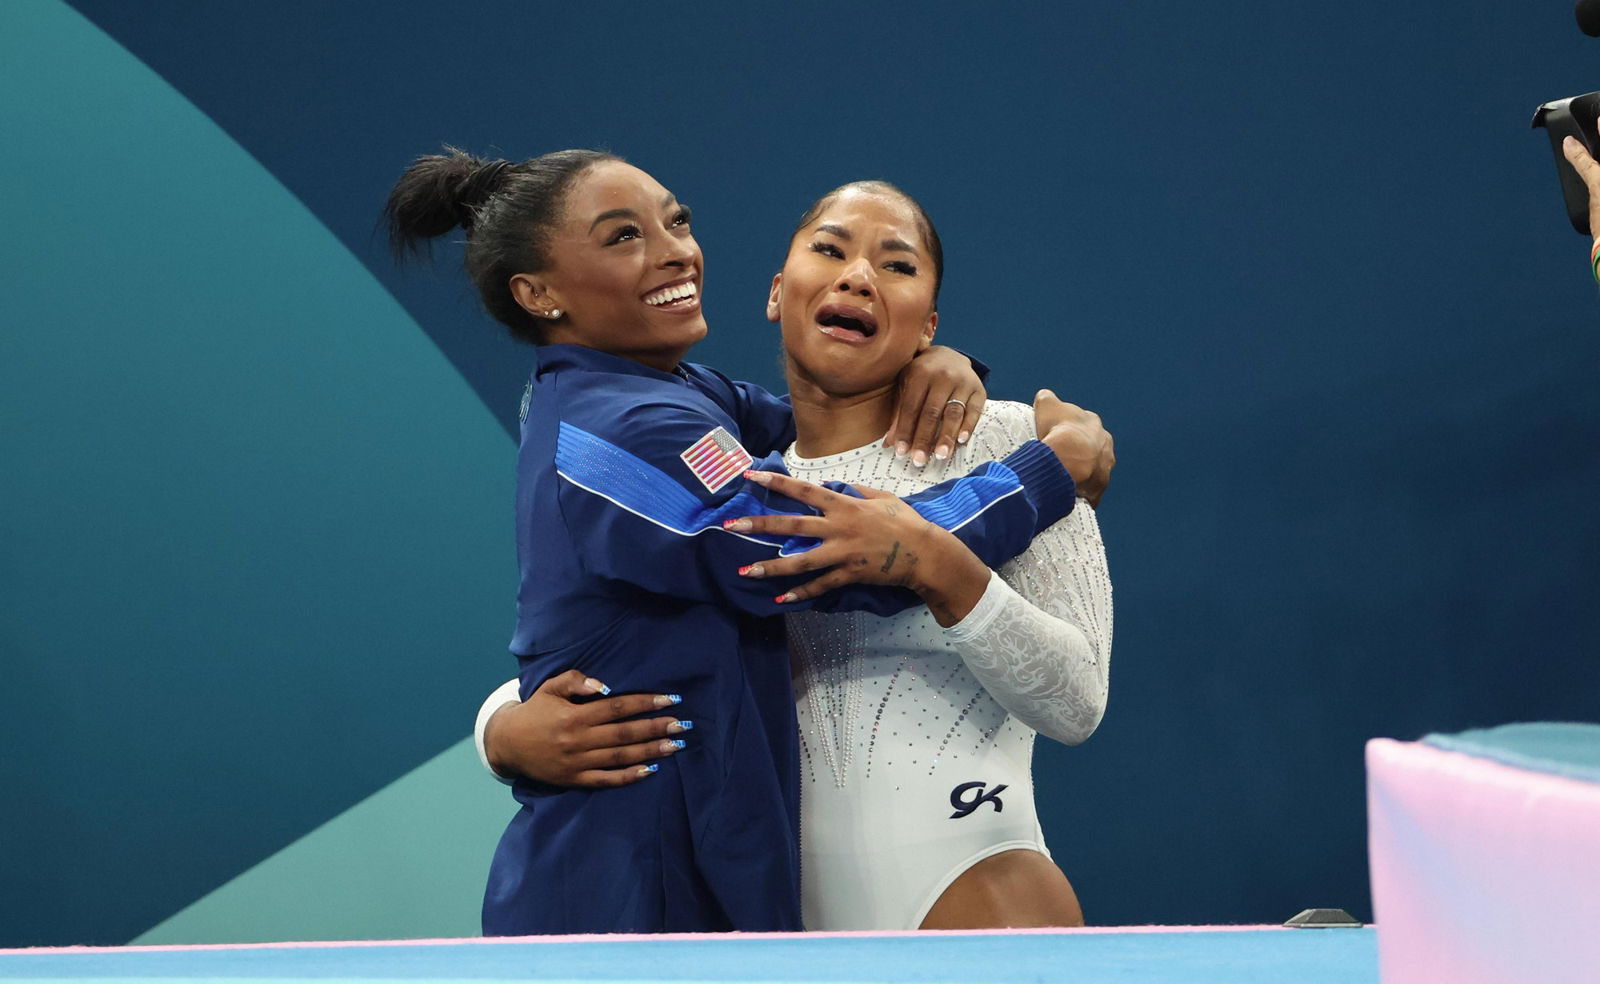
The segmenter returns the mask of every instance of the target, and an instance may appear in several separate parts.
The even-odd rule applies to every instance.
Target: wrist
[[[515,765],[505,753],[502,742],[498,740],[503,734],[506,709],[518,705],[514,700],[501,705],[492,712],[484,726],[483,739],[485,761],[492,772],[501,778],[512,778],[519,774]]]
[[[985,564],[952,534],[930,523],[922,547],[922,556],[916,567],[913,582],[909,587],[919,595],[940,626],[948,628],[965,618],[980,601],[987,587],[991,573]]]

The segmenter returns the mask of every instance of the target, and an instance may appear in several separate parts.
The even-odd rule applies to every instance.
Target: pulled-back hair
[[[465,267],[488,312],[520,340],[539,344],[544,323],[521,307],[513,296],[508,282],[517,273],[539,273],[549,265],[549,236],[562,215],[566,195],[575,178],[598,163],[621,159],[606,152],[578,149],[561,150],[521,162],[482,159],[447,145],[444,154],[420,156],[393,186],[384,209],[391,246],[398,260],[426,252],[430,241],[459,226],[466,231]]]
[[[832,189],[814,202],[801,218],[793,235],[798,235],[814,222],[826,208],[830,206],[838,196],[847,191],[860,191],[872,194],[885,194],[897,196],[911,207],[928,251],[933,268],[934,280],[933,300],[936,305],[943,274],[943,257],[942,244],[935,226],[923,206],[911,195],[892,183],[882,180],[870,179],[849,182]]]

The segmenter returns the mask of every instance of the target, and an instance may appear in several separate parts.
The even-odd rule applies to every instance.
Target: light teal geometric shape
[[[513,622],[512,443],[470,387],[395,299],[299,200],[184,96],[75,12],[55,0],[7,0],[0,8],[0,516],[0,783],[6,802],[0,839],[0,932],[123,943],[457,743],[482,695],[514,669],[504,646]],[[477,906],[447,909],[383,909],[401,922],[363,921],[362,936],[475,930]],[[495,800],[459,822],[479,834],[508,815],[505,791],[473,765],[459,783]],[[494,839],[462,835],[463,880],[479,883]],[[439,817],[378,816],[368,808],[373,842]],[[260,916],[235,909],[239,924],[205,923],[220,938],[245,939]],[[340,894],[330,869],[302,889],[302,905]],[[360,863],[338,874],[363,891],[375,870]],[[398,795],[385,800],[409,811],[423,801]],[[486,318],[459,330],[499,332]]]
[[[136,938],[135,944],[148,944],[467,937],[480,935],[480,908],[494,846],[517,806],[506,787],[490,778],[479,762],[472,741],[468,738]]]

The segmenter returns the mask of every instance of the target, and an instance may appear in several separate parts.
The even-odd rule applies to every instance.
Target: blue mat
[[[1259,929],[1228,931],[938,935],[845,938],[806,936],[767,938],[711,937],[691,939],[519,943],[466,943],[202,949],[169,951],[15,952],[0,955],[0,979],[52,981],[289,981],[560,981],[981,982],[1112,982],[1169,984],[1378,984],[1376,935],[1371,929],[1291,930]]]
[[[1446,750],[1472,755],[1513,767],[1591,782],[1600,782],[1600,724],[1584,723],[1539,722],[1509,724],[1491,728],[1469,730],[1453,734],[1430,734],[1422,739],[1423,743]]]

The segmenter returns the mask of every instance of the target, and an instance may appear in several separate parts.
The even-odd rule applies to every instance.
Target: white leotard
[[[947,886],[975,862],[1018,847],[1048,854],[1033,804],[1031,762],[1035,731],[1072,745],[1085,740],[1098,725],[1106,703],[1112,629],[1111,588],[1095,513],[1081,501],[1070,515],[1041,534],[1024,554],[1002,567],[971,614],[945,630],[921,607],[884,619],[857,613],[788,615],[802,751],[802,885],[805,924],[810,930],[915,929]],[[786,454],[786,465],[798,478],[851,482],[906,496],[1004,456],[1035,435],[1030,406],[990,400],[968,444],[921,470],[876,444],[816,460]],[[518,699],[517,680],[510,680],[483,703],[474,733],[481,758],[485,722],[496,708]]]
[[[886,619],[862,614],[799,613],[788,617],[802,746],[802,885],[805,924],[810,930],[915,929],[950,882],[975,862],[1018,847],[1048,854],[1034,809],[1031,768],[1034,731],[1073,745],[1090,736],[1104,713],[1113,619],[1109,578],[1094,512],[1081,502],[1072,514],[1040,535],[1026,553],[1000,568],[975,611],[946,630],[922,607]],[[784,458],[791,474],[813,480],[837,480],[908,495],[1008,453],[1034,436],[1033,413],[1027,405],[991,400],[969,442],[948,459],[920,469],[876,444],[820,459]]]

